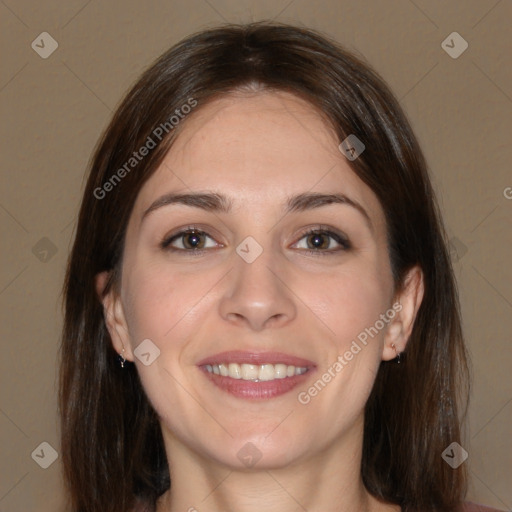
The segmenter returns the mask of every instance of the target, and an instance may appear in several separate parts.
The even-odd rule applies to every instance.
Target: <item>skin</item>
[[[384,215],[376,195],[357,177],[340,151],[333,131],[312,106],[289,93],[263,92],[232,93],[208,104],[183,121],[182,130],[161,166],[140,191],[128,226],[119,294],[113,291],[102,299],[114,348],[136,364],[145,392],[159,415],[171,474],[172,490],[160,498],[157,511],[297,511],[320,512],[401,510],[397,506],[381,503],[367,492],[360,478],[364,409],[381,360],[393,360],[405,347],[423,295],[423,276],[417,268],[411,270],[403,290],[395,291],[389,260]],[[308,359],[316,363],[305,384],[283,395],[268,400],[251,401],[231,396],[210,383],[196,364],[207,356],[233,349],[283,352]],[[298,392],[306,390],[350,347],[352,341],[398,301],[403,307],[307,405],[298,402]],[[187,205],[167,204],[141,217],[155,200],[167,193],[215,192],[227,196],[232,204],[231,212],[209,211]],[[284,213],[288,197],[308,192],[344,194],[363,207],[370,221],[357,209],[347,204],[331,204],[305,211]],[[190,238],[175,240],[176,252],[160,248],[161,240],[191,225],[208,233],[206,250],[198,255],[180,248]],[[352,246],[347,250],[326,235],[324,249],[316,249],[303,230],[321,225],[347,236]],[[143,339],[149,339],[161,350],[158,358],[147,367],[132,353]],[[247,236],[253,237],[264,250],[254,262],[246,263],[235,250]],[[236,454],[250,441],[262,456],[254,466],[248,469]],[[101,293],[107,276],[103,273],[97,276],[97,290]]]

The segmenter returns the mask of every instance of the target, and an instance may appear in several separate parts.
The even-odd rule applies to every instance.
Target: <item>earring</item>
[[[397,360],[397,364],[400,364],[401,353],[399,352],[398,351],[394,343],[390,346],[395,350]]]
[[[124,365],[126,360],[124,356],[124,353],[125,351],[123,347],[121,354],[119,354],[119,360],[121,368],[124,368]]]

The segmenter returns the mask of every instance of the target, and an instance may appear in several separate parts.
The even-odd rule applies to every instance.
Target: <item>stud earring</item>
[[[121,354],[119,354],[119,360],[121,368],[124,368],[124,365],[126,360],[124,356],[125,349],[123,347]]]

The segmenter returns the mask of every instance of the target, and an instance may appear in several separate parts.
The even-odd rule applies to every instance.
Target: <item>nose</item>
[[[234,269],[229,274],[229,281],[225,292],[220,301],[220,316],[232,325],[245,326],[255,331],[261,331],[267,328],[276,328],[286,325],[296,317],[297,311],[293,293],[287,285],[283,273],[271,268],[269,259],[265,251],[255,262],[247,263],[237,255]]]

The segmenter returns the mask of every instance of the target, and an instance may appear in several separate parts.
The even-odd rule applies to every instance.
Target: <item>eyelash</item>
[[[299,239],[293,244],[295,245],[302,239],[312,235],[325,235],[331,238],[342,247],[324,250],[318,249],[302,249],[305,254],[317,256],[319,255],[324,256],[336,254],[340,251],[347,251],[352,248],[351,244],[347,238],[339,233],[333,231],[325,226],[320,226],[309,229],[301,234]],[[207,237],[213,239],[208,233],[195,226],[190,226],[164,238],[160,244],[161,249],[173,252],[185,252],[191,255],[200,256],[212,248],[200,249],[184,249],[171,247],[171,243],[188,234],[195,234]]]

